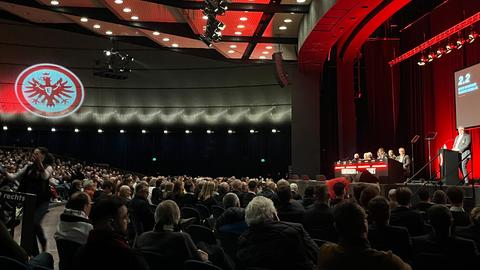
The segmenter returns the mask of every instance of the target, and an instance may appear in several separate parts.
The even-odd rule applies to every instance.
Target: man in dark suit
[[[139,182],[135,188],[135,195],[133,199],[128,203],[129,212],[132,219],[132,225],[134,226],[135,232],[139,235],[147,231],[151,231],[153,228],[155,223],[154,218],[154,213],[147,200],[148,194],[149,194],[148,183],[144,182]]]
[[[440,258],[449,258],[447,262],[451,262],[455,269],[466,269],[474,266],[479,263],[477,258],[479,254],[476,246],[473,241],[458,237],[452,236],[451,231],[453,224],[453,219],[450,211],[445,205],[433,205],[428,211],[428,216],[433,230],[432,234],[412,238],[413,247],[415,256],[419,259],[425,254],[436,255]],[[452,258],[463,258],[456,260]]]
[[[408,187],[401,187],[396,189],[396,199],[399,206],[391,210],[390,224],[395,226],[399,226],[407,228],[411,236],[417,236],[425,234],[425,227],[423,219],[419,212],[410,208],[410,205],[412,193]]]
[[[257,189],[257,184],[256,180],[250,180],[248,183],[248,192],[244,194],[241,205],[243,208],[247,208],[246,207],[251,200],[255,197],[256,197]]]
[[[292,199],[292,193],[289,185],[285,186],[281,186],[277,191],[277,195],[279,199],[278,205],[276,206],[278,214],[279,219],[282,221],[298,223],[303,223],[303,221],[305,210],[303,206],[298,202]]]
[[[395,157],[397,158],[395,159],[403,164],[403,168],[406,175],[409,175],[410,173],[411,160],[409,156],[407,154],[406,156],[405,149],[402,147],[401,146],[398,150],[399,152],[399,156]]]
[[[387,251],[391,250],[395,254],[407,262],[411,262],[412,248],[410,239],[407,228],[393,226],[389,225],[390,211],[390,206],[387,200],[384,197],[378,196],[368,202],[368,210],[370,222],[368,230],[368,239],[372,247],[378,250]]]
[[[315,196],[316,200],[314,204],[310,205],[305,212],[304,220],[304,224],[305,228],[312,238],[336,242],[337,238],[336,232],[334,226],[334,220],[333,211],[328,205],[329,194],[328,193],[328,187],[325,185],[319,185],[315,187]]]
[[[461,155],[461,168],[463,179],[464,177],[465,184],[468,184],[468,172],[466,167],[471,157],[471,149],[470,151],[471,143],[471,136],[468,134],[464,133],[464,127],[459,125],[458,130],[458,136],[456,136],[453,146],[452,150],[454,151],[458,151]]]

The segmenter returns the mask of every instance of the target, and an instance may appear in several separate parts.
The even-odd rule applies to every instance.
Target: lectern
[[[458,151],[454,151],[447,149],[442,149],[441,148],[440,153],[443,158],[443,160],[441,168],[441,178],[443,182],[444,180],[446,185],[457,185],[459,181],[458,172],[459,161],[460,155]]]

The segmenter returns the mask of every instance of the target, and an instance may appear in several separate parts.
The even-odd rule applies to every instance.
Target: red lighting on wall
[[[458,33],[462,30],[472,25],[480,20],[480,12],[479,12],[459,23],[439,34],[435,36],[416,47],[410,50],[398,57],[390,61],[388,65],[393,66],[403,61],[408,59],[413,56],[446,39]],[[449,53],[453,47],[449,44],[446,49],[446,53]],[[462,45],[466,41],[463,40]],[[450,45],[450,51],[448,46]]]

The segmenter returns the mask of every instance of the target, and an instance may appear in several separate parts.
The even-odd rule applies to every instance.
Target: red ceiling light
[[[478,33],[474,30],[473,30],[469,33],[468,37],[468,41],[469,43],[473,43],[478,36]]]
[[[445,52],[445,49],[444,49],[440,47],[440,48],[437,49],[436,54],[436,58],[441,58]]]
[[[451,42],[449,42],[446,46],[445,53],[448,54],[454,49],[456,48],[456,45]]]
[[[430,62],[431,62],[435,59],[436,55],[434,52],[430,52],[427,57],[429,63]]]
[[[424,66],[428,61],[429,60],[425,57],[426,56],[422,54],[422,55],[418,62],[416,63],[420,66]]]
[[[466,41],[463,37],[459,37],[456,42],[456,47],[457,49],[461,49],[465,43]]]
[[[238,35],[242,35],[242,33],[243,32],[237,31],[233,34]]]

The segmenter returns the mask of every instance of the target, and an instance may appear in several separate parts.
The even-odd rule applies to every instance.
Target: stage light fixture
[[[167,130],[163,130],[164,135],[165,134],[168,134],[170,132]]]
[[[209,129],[205,132],[208,134],[212,134],[213,132],[213,131]]]
[[[81,131],[77,128],[75,128],[74,131],[75,133],[79,133]]]
[[[254,129],[250,129],[250,131],[248,131],[252,134],[256,132],[255,131]]]
[[[468,41],[469,43],[473,43],[478,36],[478,33],[474,30],[473,30],[469,33],[468,37]]]
[[[8,127],[7,126],[3,126],[3,130],[6,131],[8,130]]]
[[[271,132],[273,133],[277,133],[279,131],[276,129],[272,129]]]
[[[416,63],[420,66],[424,66],[428,60],[425,56],[426,55],[422,55],[418,62]]]
[[[230,129],[226,132],[228,132],[228,134],[233,134],[234,132],[234,131]]]
[[[187,129],[186,131],[185,129],[185,132],[186,134],[190,134],[191,132],[191,131]]]
[[[121,129],[120,132],[122,134],[126,133],[125,132],[125,130]]]
[[[55,128],[51,128],[51,132],[56,132],[56,129]]]
[[[445,49],[441,48],[438,48],[436,52],[436,58],[441,58],[445,52]]]
[[[146,134],[147,132],[147,131],[143,129],[141,130],[142,134]]]
[[[461,49],[463,46],[465,42],[465,39],[463,37],[459,37],[456,42],[456,47],[457,49]]]
[[[430,52],[427,56],[427,58],[428,62],[432,62],[435,58],[436,54],[434,52]]]
[[[29,131],[29,132],[33,130],[31,127],[27,127],[27,131]]]
[[[456,48],[456,45],[450,42],[446,45],[445,52],[447,54],[449,54],[452,50]]]
[[[103,134],[103,130],[102,129],[98,129],[97,132],[101,134],[102,132]]]

